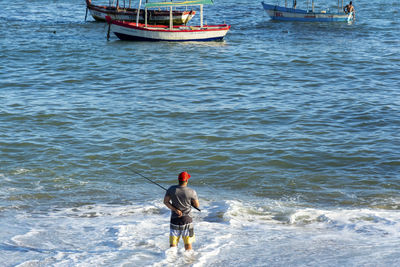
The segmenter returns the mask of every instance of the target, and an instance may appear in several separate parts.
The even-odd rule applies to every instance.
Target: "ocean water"
[[[106,41],[107,25],[86,18],[84,0],[26,1],[0,2],[0,248],[1,266],[397,266],[400,256],[400,40],[399,1],[353,1],[357,11],[356,23],[303,23],[271,21],[263,10],[260,1],[215,1],[215,5],[205,7],[205,19],[209,24],[225,22],[233,26],[224,41],[207,43],[121,42],[114,36]],[[181,243],[177,250],[168,249],[169,211],[162,203],[164,191],[135,173],[139,173],[166,187],[175,184],[178,173],[184,170],[191,174],[190,186],[196,190],[200,198],[201,212],[194,211],[196,241],[193,252],[185,253]],[[335,9],[336,1],[318,1],[317,8]]]

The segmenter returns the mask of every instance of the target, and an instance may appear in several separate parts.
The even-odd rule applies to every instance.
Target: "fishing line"
[[[166,191],[167,191],[167,189],[161,185],[154,181],[150,179],[133,169],[127,166],[123,166],[127,168],[136,174],[147,180],[152,183],[158,186]],[[202,211],[198,208],[192,205],[192,207],[201,212]]]

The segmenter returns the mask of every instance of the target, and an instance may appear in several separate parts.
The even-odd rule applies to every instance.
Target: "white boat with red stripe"
[[[139,23],[139,18],[137,18],[136,22],[131,22],[118,20],[114,20],[107,15],[106,19],[109,24],[109,31],[113,32],[119,39],[131,41],[211,41],[216,41],[221,40],[225,37],[231,26],[226,24],[216,25],[203,25],[203,4],[213,4],[212,0],[194,0],[192,1],[170,2],[146,3],[145,6],[145,23]],[[173,25],[172,8],[178,6],[200,6],[200,26],[177,25]],[[168,7],[170,10],[170,21],[169,26],[163,25],[151,25],[147,23],[147,8],[160,8],[162,7]],[[139,3],[139,8],[140,10],[141,1]]]

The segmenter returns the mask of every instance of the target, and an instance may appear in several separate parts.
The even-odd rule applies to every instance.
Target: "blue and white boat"
[[[285,1],[285,6],[273,5],[262,2],[263,8],[268,14],[272,20],[289,21],[319,22],[352,22],[354,19],[354,12],[346,13],[343,11],[343,7],[339,7],[339,0],[338,5],[337,12],[332,12],[325,10],[315,11],[314,6],[314,0],[311,1],[311,9],[309,5],[310,1],[307,0],[307,9],[302,9],[296,8],[296,1],[293,1],[293,7],[287,7],[287,1]]]

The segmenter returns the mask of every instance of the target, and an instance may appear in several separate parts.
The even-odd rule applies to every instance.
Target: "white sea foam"
[[[400,255],[397,251],[400,229],[400,215],[399,211],[361,209],[328,209],[306,208],[296,205],[291,202],[278,204],[274,201],[259,203],[246,203],[234,200],[224,201],[202,201],[202,213],[194,212],[196,241],[193,245],[194,251],[185,253],[182,242],[177,249],[169,248],[168,240],[169,228],[169,212],[159,200],[145,205],[92,205],[62,209],[38,217],[28,214],[14,219],[24,226],[25,232],[11,233],[8,241],[3,243],[0,249],[13,257],[0,256],[0,260],[8,265],[31,266],[38,266],[38,263],[55,266],[225,266],[240,266],[323,265],[327,266],[340,265],[392,265]]]

